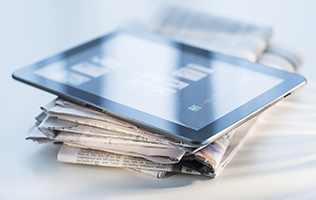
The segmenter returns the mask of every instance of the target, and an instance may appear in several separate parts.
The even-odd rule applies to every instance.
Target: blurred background
[[[281,45],[285,45],[302,53],[306,58],[306,64],[303,68],[310,68],[315,58],[310,50],[315,47],[314,36],[315,38],[316,28],[313,22],[316,18],[314,10],[316,7],[315,1],[309,0],[304,0],[300,1],[292,0],[288,1],[284,0],[273,1],[227,0],[220,1],[204,0],[170,0],[166,1],[162,0],[135,0],[131,1],[125,0],[110,1],[104,0],[69,0],[65,1],[61,0],[48,1],[34,0],[27,1],[19,0],[1,1],[0,6],[0,13],[1,35],[0,39],[2,63],[13,68],[20,67],[33,63],[39,60],[112,31],[121,26],[132,22],[147,23],[158,10],[161,5],[175,5],[192,9],[207,13],[228,17],[234,19],[261,25],[271,26],[273,29],[273,36],[271,41]]]
[[[2,143],[0,153],[1,160],[0,173],[0,198],[5,199],[52,199],[93,198],[102,199],[108,197],[112,199],[121,199],[176,198],[190,199],[207,195],[216,199],[240,198],[245,199],[315,199],[316,153],[316,115],[316,55],[316,25],[316,1],[312,0],[137,0],[27,0],[0,0],[0,60],[1,124],[0,139]],[[157,180],[124,170],[61,164],[56,161],[57,146],[37,146],[24,139],[27,130],[34,122],[34,118],[39,112],[39,106],[51,101],[55,96],[11,79],[13,71],[83,43],[127,25],[140,26],[149,22],[161,5],[175,5],[207,13],[214,14],[260,25],[271,26],[273,31],[272,42],[295,50],[304,56],[305,62],[297,71],[308,79],[308,85],[290,99],[289,103],[297,105],[297,109],[284,109],[284,107],[274,110],[273,115],[286,119],[287,116],[299,115],[290,122],[294,126],[285,131],[280,131],[289,126],[285,122],[277,124],[270,122],[258,130],[216,180],[209,181],[208,179],[182,175],[163,180]],[[281,165],[270,165],[272,155],[278,155],[274,161],[283,158]]]

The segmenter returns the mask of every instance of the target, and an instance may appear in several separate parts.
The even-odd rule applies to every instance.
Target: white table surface
[[[149,1],[141,0],[127,1],[50,0],[6,1],[0,0],[0,7],[0,71],[1,107],[0,160],[0,199],[168,199],[180,197],[182,199],[316,199],[316,27],[316,1],[311,0],[289,1],[283,0],[276,1],[272,0],[258,1],[245,0],[191,1]],[[13,80],[10,75],[15,70],[109,32],[128,19],[147,20],[161,4],[167,2],[193,8],[202,11],[273,27],[272,41],[292,48],[303,54],[307,61],[298,71],[308,79],[308,85],[271,110],[267,119],[236,155],[217,178],[213,180],[199,176],[177,175],[164,179],[157,179],[122,169],[69,164],[57,162],[56,157],[59,147],[52,144],[38,145],[24,139],[27,130],[34,122],[34,118],[39,112],[39,107],[55,97],[51,94]]]

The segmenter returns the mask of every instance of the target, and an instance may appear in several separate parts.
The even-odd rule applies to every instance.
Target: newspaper
[[[111,152],[116,153],[123,153],[127,155],[134,156],[143,157],[147,159],[155,162],[166,163],[175,163],[179,161],[185,153],[184,149],[176,148],[173,146],[168,146],[163,144],[146,142],[139,140],[139,137],[133,137],[121,135],[118,133],[119,138],[115,137],[115,133],[103,135],[98,132],[100,134],[95,134],[94,127],[81,126],[85,128],[80,130],[80,125],[66,123],[61,120],[48,116],[39,124],[38,129],[36,128],[31,129],[30,133],[27,139],[32,139],[40,143],[46,139],[46,141],[57,142],[62,142],[74,146],[85,148],[97,149]],[[39,137],[40,133],[43,136]],[[91,131],[89,134],[89,127]]]
[[[145,130],[133,132],[129,130],[125,130],[128,123],[123,125],[113,124],[111,129],[111,125],[103,126],[102,124],[106,118],[106,114],[97,112],[93,110],[67,101],[62,99],[58,99],[40,108],[46,113],[42,113],[36,118],[38,130],[33,128],[31,135],[38,135],[39,131],[47,137],[45,138],[59,142],[74,143],[74,144],[96,149],[112,151],[123,151],[133,153],[135,153],[134,156],[138,156],[142,154],[156,158],[162,155],[164,158],[169,157],[172,162],[178,162],[185,153],[192,153],[190,145],[179,142],[149,131]],[[222,139],[220,143],[216,144],[221,151],[226,146],[222,144],[225,140]],[[134,130],[139,128],[130,125]]]
[[[185,43],[202,48],[241,58],[254,62],[258,62],[263,64],[269,66],[288,71],[293,72],[303,63],[303,57],[298,53],[287,48],[281,47],[270,43],[269,40],[272,35],[272,31],[270,27],[256,25],[243,22],[237,20],[199,12],[178,7],[168,6],[162,6],[149,23],[145,25],[142,29],[151,33],[158,34]]]
[[[198,47],[246,59],[250,61],[257,61],[268,45],[268,41],[272,34],[271,28],[267,27],[250,24],[227,18],[208,14],[171,6],[163,6],[157,13],[149,24],[145,28],[146,31],[158,34]]]
[[[223,155],[227,157],[224,153],[229,143],[230,145],[228,149],[234,149],[242,140],[239,138],[244,138],[244,135],[249,134],[244,130],[248,130],[250,125],[246,125],[254,122],[251,121],[240,127],[248,126],[242,130],[239,128],[235,131],[225,135],[210,145],[195,154],[186,154],[181,161],[176,164],[157,162],[151,161],[145,157],[140,157],[130,156],[125,152],[112,153],[114,152],[96,150],[91,148],[82,147],[73,143],[69,143],[65,142],[58,154],[58,160],[64,162],[68,162],[82,164],[99,165],[103,166],[116,167],[130,168],[136,171],[152,176],[160,178],[167,176],[170,173],[183,173],[201,175],[212,177],[219,173],[223,166],[223,160],[222,159]],[[44,142],[59,142],[62,140],[50,139],[36,128],[31,129],[27,139],[31,139],[40,143],[43,143],[43,140],[48,139]],[[237,138],[235,139],[230,142],[231,138]],[[193,162],[194,160],[199,162]]]
[[[224,154],[227,147],[230,143],[229,149],[236,149],[236,145],[240,145],[241,139],[248,133],[249,127],[253,120],[252,120],[234,131],[227,134],[222,137],[198,152],[186,154],[182,159],[174,164],[170,162],[168,163],[164,163],[160,160],[154,161],[144,155],[138,156],[132,155],[125,152],[113,152],[99,148],[87,147],[85,143],[83,147],[74,140],[68,140],[72,142],[54,138],[49,139],[51,142],[55,141],[64,143],[58,155],[58,160],[64,162],[68,162],[82,164],[99,165],[103,166],[129,168],[149,175],[161,178],[166,176],[170,173],[183,173],[201,175],[211,177],[215,177],[221,170],[223,166],[223,161],[228,159],[222,159],[223,156],[229,157]],[[39,129],[33,128],[27,139],[31,139],[40,142],[44,139],[50,137],[40,132]],[[110,157],[111,161],[115,158],[116,162],[108,162]],[[236,138],[235,141],[230,142],[231,138]],[[242,129],[241,128],[247,125],[247,127]],[[42,120],[42,124],[46,119]],[[96,141],[94,142],[98,143],[101,141]],[[125,161],[130,159],[130,162]]]
[[[27,138],[40,143],[56,142],[63,143],[58,154],[58,160],[64,162],[125,168],[158,178],[166,177],[174,173],[182,173],[215,177],[219,174],[233,156],[241,147],[255,130],[260,122],[257,118],[253,119],[205,147],[199,150],[187,144],[169,138],[107,115],[62,99],[57,99],[45,106],[41,107],[42,113],[36,117],[36,126],[31,129]],[[193,45],[254,61],[273,67],[293,72],[302,64],[303,58],[295,52],[270,44],[269,39],[272,33],[270,28],[248,24],[225,18],[174,7],[163,7],[148,25],[144,29],[150,32],[163,35]]]
[[[57,99],[56,101],[49,104],[41,108],[48,116],[55,117],[62,120],[66,123],[66,121],[75,123],[75,125],[72,129],[74,132],[76,127],[77,130],[79,125],[91,127],[95,127],[93,132],[90,127],[88,132],[92,132],[94,134],[101,134],[100,131],[102,131],[102,134],[106,134],[116,133],[112,135],[118,137],[119,137],[119,133],[125,137],[127,135],[133,137],[134,135],[134,140],[150,143],[161,143],[173,146],[184,149],[188,151],[193,151],[191,146],[182,142],[176,141],[160,134],[154,133],[141,128],[129,123],[122,120],[116,119],[104,113],[101,113],[91,109],[69,102],[61,99]],[[44,126],[42,129],[45,130]]]
[[[129,168],[147,175],[159,178],[165,177],[175,173],[183,173],[188,174],[201,175],[213,178],[219,174],[233,156],[253,133],[261,120],[253,119],[235,130],[234,137],[230,134],[227,134],[217,141],[217,145],[222,142],[221,146],[227,149],[225,154],[219,153],[214,156],[217,153],[211,148],[206,148],[194,154],[189,155],[177,164],[164,164],[152,162],[142,158],[133,157],[125,156],[127,155],[112,154],[108,152],[70,147],[64,144],[58,154],[58,161],[82,164],[97,165],[101,166],[116,167]],[[214,145],[212,146],[216,149],[221,147]],[[215,167],[207,167],[208,163]],[[225,144],[229,144],[228,148]]]
[[[58,161],[82,164],[99,165],[103,166],[129,168],[145,174],[161,178],[166,176],[170,173],[183,173],[201,175],[213,177],[221,171],[222,159],[231,139],[235,135],[235,131],[229,133],[214,142],[196,153],[190,153],[182,154],[176,158],[170,159],[174,149],[170,149],[164,144],[156,147],[162,147],[167,151],[158,153],[156,156],[150,157],[151,152],[146,152],[147,155],[128,152],[123,148],[129,146],[131,141],[128,141],[130,136],[127,137],[116,132],[119,137],[126,139],[127,143],[119,148],[104,148],[103,144],[108,144],[108,139],[116,134],[108,135],[96,134],[92,127],[84,127],[92,130],[89,135],[85,134],[89,130],[79,129],[80,123],[69,133],[67,128],[75,126],[69,125],[67,121],[59,120],[57,112],[54,112],[54,117],[42,113],[36,118],[38,127],[31,129],[30,134],[26,139],[31,139],[40,143],[47,142],[63,142],[63,146],[58,154]],[[55,107],[61,104],[72,104],[71,107],[76,107],[78,111],[73,111],[72,114],[80,112],[79,108],[82,108],[87,113],[91,112],[98,115],[103,113],[94,113],[95,111],[87,109],[81,106],[73,104],[61,99],[57,99],[45,106],[56,111]],[[109,157],[123,160],[115,162],[109,162]],[[240,134],[246,134],[248,131],[244,131]],[[47,108],[42,107],[43,110],[47,111]],[[61,112],[63,117],[66,112]],[[86,152],[84,158],[82,152]],[[130,166],[126,160],[130,160]],[[118,137],[113,137],[114,141]],[[70,111],[67,115],[71,116]],[[237,128],[236,133],[240,132]],[[54,130],[51,132],[46,130]],[[138,143],[135,144],[136,148]]]
[[[85,141],[80,138],[78,143],[78,138],[82,137],[84,138],[87,136],[82,136],[78,133],[67,132],[69,133],[58,132],[53,138],[50,134],[45,134],[36,128],[30,130],[27,139],[31,139],[40,143],[45,139],[51,142],[64,142],[58,154],[58,160],[64,162],[105,166],[114,167],[130,168],[139,172],[154,175],[160,178],[165,176],[168,172],[177,173],[181,173],[196,174],[213,177],[216,170],[234,132],[229,133],[203,149],[195,153],[188,153],[180,158],[167,161],[165,160],[173,151],[167,148],[164,148],[165,152],[161,152],[153,158],[149,156],[126,152],[123,148],[118,151],[113,151],[110,149],[102,148],[95,144],[103,143],[103,140],[97,137],[97,140],[89,141]],[[40,126],[46,123],[47,117],[38,125]],[[65,139],[65,135],[69,136],[69,138]]]

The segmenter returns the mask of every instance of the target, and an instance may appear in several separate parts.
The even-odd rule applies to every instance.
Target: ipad
[[[295,73],[290,73],[240,59],[228,56],[169,40],[156,35],[127,30],[117,31],[31,65],[14,72],[13,77],[18,80],[52,93],[66,99],[130,122],[136,125],[167,136],[176,140],[181,141],[196,147],[206,145],[250,119],[303,86],[306,82],[305,78]]]

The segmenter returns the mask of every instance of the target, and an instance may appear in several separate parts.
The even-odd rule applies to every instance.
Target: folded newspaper
[[[174,173],[182,173],[216,177],[254,131],[260,122],[260,116],[251,120],[215,141],[202,149],[197,149],[187,144],[147,130],[124,121],[82,106],[73,103],[63,99],[57,98],[45,106],[41,107],[42,113],[36,117],[36,125],[30,129],[27,138],[40,143],[56,142],[62,144],[58,154],[58,161],[72,163],[126,168],[158,178],[162,178]],[[303,61],[302,57],[296,53],[279,47],[273,46],[268,43],[271,33],[271,29],[224,18],[174,7],[163,7],[148,25],[143,29],[149,32],[166,36],[176,40],[223,53],[262,63],[269,66],[293,72]]]

